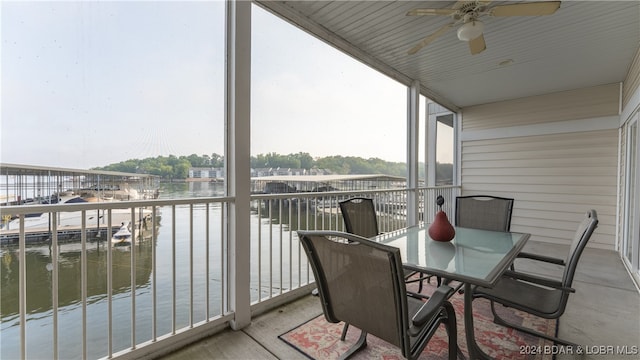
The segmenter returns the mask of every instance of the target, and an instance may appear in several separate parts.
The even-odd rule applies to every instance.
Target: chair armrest
[[[517,256],[517,258],[524,258],[541,261],[555,264],[560,265],[565,265],[565,261],[562,259],[547,256],[531,253],[524,252],[520,252]]]
[[[410,297],[421,300],[427,300],[431,297],[430,296],[419,293],[411,292],[412,291],[407,291],[406,295],[409,297]]]
[[[563,286],[561,282],[557,280],[543,277],[535,275],[529,274],[508,270],[506,270],[503,276],[510,277],[515,279],[524,281],[539,285],[540,285],[557,289],[567,292],[575,293],[577,291],[575,289]]]
[[[412,328],[410,331],[410,335],[414,335],[418,333],[420,328],[432,319],[440,309],[443,304],[450,296],[454,291],[450,286],[442,285],[431,295],[429,299],[412,318]],[[412,329],[416,330],[414,334]]]

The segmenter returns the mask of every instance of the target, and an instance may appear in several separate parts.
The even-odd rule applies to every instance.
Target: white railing
[[[51,205],[11,206],[0,209],[3,218],[19,215],[17,230],[3,229],[0,233],[4,242],[17,238],[17,245],[2,245],[3,276],[15,279],[15,284],[3,288],[2,296],[15,297],[14,305],[3,300],[1,337],[2,343],[1,358],[65,358],[130,357],[141,351],[158,351],[180,339],[196,339],[212,329],[224,327],[232,316],[229,305],[227,244],[224,236],[227,205],[234,199],[225,197]],[[351,192],[305,193],[252,196],[251,274],[250,293],[253,312],[266,311],[280,301],[308,293],[304,290],[313,285],[313,276],[295,232],[299,229],[320,229],[343,230],[342,217],[338,210],[338,202],[353,196],[373,197],[377,209],[380,232],[392,231],[406,226],[406,189]],[[435,198],[441,193],[448,200],[444,209],[452,215],[453,200],[459,191],[457,187],[418,189],[419,219],[432,219],[436,211]],[[119,227],[124,211],[131,226],[133,245],[116,247],[110,240]],[[42,213],[49,219],[48,227],[36,232],[26,226],[28,215]],[[45,243],[40,242],[43,237],[50,237]]]

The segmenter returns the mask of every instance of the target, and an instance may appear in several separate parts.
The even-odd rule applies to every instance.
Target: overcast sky
[[[175,155],[223,153],[224,2],[2,2],[1,12],[1,161],[8,163],[84,168],[100,166],[135,158]],[[252,155],[273,152],[282,154],[307,152],[315,157],[332,155],[376,157],[391,161],[405,161],[406,88],[253,5],[252,80]]]

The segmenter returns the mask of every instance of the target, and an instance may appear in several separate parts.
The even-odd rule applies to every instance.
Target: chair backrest
[[[584,219],[580,223],[577,229],[571,244],[568,255],[565,262],[566,264],[564,270],[562,281],[563,286],[567,287],[571,287],[578,261],[582,253],[598,224],[599,220],[598,220],[596,211],[592,209],[587,212]]]
[[[509,231],[511,222],[514,199],[484,195],[477,195],[473,196],[462,196],[456,197],[456,205],[455,222],[456,226],[486,230],[499,231]]]
[[[305,250],[314,274],[326,321],[335,323],[343,321],[399,347],[405,352],[409,347],[406,290],[403,277],[402,262],[399,249],[365,239],[356,235],[330,231],[298,231],[298,235]]]
[[[344,220],[346,232],[369,238],[371,238],[378,235],[379,233],[375,208],[373,200],[368,198],[358,197],[339,202],[340,209]]]

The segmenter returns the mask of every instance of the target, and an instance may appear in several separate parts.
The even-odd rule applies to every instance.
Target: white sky
[[[5,2],[1,2],[1,133],[0,162],[82,168],[100,166],[135,158],[175,155],[223,153],[223,86],[224,2]],[[333,155],[375,157],[390,161],[405,161],[406,88],[253,5],[252,80],[252,155],[270,152],[283,154],[307,152],[316,157]]]

